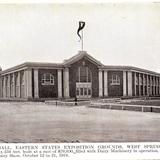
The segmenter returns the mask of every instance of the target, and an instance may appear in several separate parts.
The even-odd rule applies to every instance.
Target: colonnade
[[[17,72],[6,73],[5,75],[5,73],[1,75],[1,97],[4,98],[32,98],[32,70],[30,69],[24,69],[26,70],[15,71]],[[36,74],[36,71],[35,72]]]
[[[34,69],[29,68],[27,69],[4,74],[1,75],[1,84],[0,82],[1,88],[1,92],[0,96],[3,98],[9,99],[10,98],[22,98],[26,99],[39,98],[39,83],[40,79],[38,77],[38,68],[34,68]],[[62,98],[62,90],[63,88],[64,86],[64,92],[63,90],[64,96],[65,98],[69,98],[69,68],[64,68],[66,69],[59,69],[57,70],[58,84],[58,98]],[[63,74],[64,79],[62,83],[62,76]],[[34,75],[34,79],[33,77]],[[63,86],[62,88],[62,84]]]
[[[3,98],[22,98],[26,99],[35,98],[39,98],[39,83],[40,81],[38,76],[39,72],[38,68],[26,68],[28,69],[19,70],[19,71],[3,73],[1,76],[1,80],[0,83],[1,87],[1,91],[0,96]],[[121,85],[123,85],[123,96],[155,96],[160,95],[160,77],[156,75],[152,74],[143,73],[130,71],[122,71],[123,75],[123,80]],[[58,89],[58,98],[68,98],[70,97],[69,90],[69,68],[65,67],[67,68],[61,69],[57,69]],[[108,97],[108,71],[106,70],[99,69],[98,73],[99,87],[99,97]]]
[[[152,74],[143,73],[137,72],[127,71],[123,71],[123,96],[156,96],[160,95],[160,77]]]
[[[152,74],[143,73],[130,71],[122,71],[123,73],[123,83],[119,85],[123,85],[123,95],[121,96],[156,96],[160,95],[160,77],[156,75]],[[110,96],[108,94],[108,71],[106,70],[99,69],[99,97],[106,97]]]
[[[139,73],[134,72],[135,78],[135,85],[134,89],[135,87],[134,94],[136,96],[155,96],[160,95],[160,78],[159,76],[151,75],[147,74]]]

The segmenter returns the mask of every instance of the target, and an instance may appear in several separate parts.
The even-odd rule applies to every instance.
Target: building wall
[[[58,85],[57,74],[57,70],[55,69],[39,69],[38,75],[39,83],[39,98],[57,98],[58,96]],[[41,82],[42,76],[44,73],[51,73],[54,77],[54,85],[42,85],[42,80]]]
[[[98,97],[99,84],[98,79],[98,67],[86,59],[84,58],[80,60],[79,61],[72,64],[69,69],[69,81],[70,93],[70,97],[75,97],[76,95],[75,96],[76,88],[76,82],[78,74],[78,67],[83,65],[83,62],[85,62],[85,66],[86,66],[91,70],[92,76],[92,97]]]
[[[69,66],[64,66],[64,68],[59,68],[59,73],[57,69],[37,69],[40,67],[28,67],[6,73],[0,77],[0,97],[7,99],[19,99],[48,98],[60,98],[64,97],[67,98],[71,97],[71,98],[75,97],[76,91],[76,82],[78,78],[78,68],[81,66],[85,66],[89,68],[91,72],[92,76],[92,97],[102,97],[131,96],[155,96],[159,96],[160,92],[160,79],[159,75],[146,73],[124,69],[118,70],[112,70],[111,67],[109,71],[106,67],[103,70],[103,66],[99,67],[90,61],[85,57],[80,60],[74,63]],[[42,85],[42,75],[45,73],[51,73],[54,77],[54,85]],[[65,97],[65,91],[66,83],[65,85],[66,79],[64,72],[67,67],[67,78],[68,76],[68,68],[69,70],[69,86],[67,82],[67,91],[68,97]],[[113,75],[118,75],[120,78],[120,84],[112,84],[111,81]],[[58,78],[59,80],[59,86],[58,83]],[[58,77],[59,74],[59,79]],[[136,76],[136,81],[135,79]]]
[[[117,96],[123,96],[123,72],[121,71],[108,71],[108,95],[112,97]],[[120,78],[120,85],[113,85],[111,84],[112,80],[112,75],[115,74],[119,76]]]

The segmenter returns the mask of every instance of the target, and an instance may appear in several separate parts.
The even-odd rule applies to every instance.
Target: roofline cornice
[[[39,68],[57,69],[62,69],[63,67],[63,65],[59,63],[60,64],[56,63],[48,63],[34,62],[26,62],[19,65],[15,65],[17,66],[12,67],[0,72],[2,76],[3,75],[8,74],[19,71],[24,70],[28,68],[37,68],[41,69]]]
[[[113,66],[115,65],[111,66],[112,65],[108,66],[104,66],[104,68],[102,69],[107,70],[113,70],[128,71],[136,72],[140,73],[147,74],[160,76],[160,73],[152,71],[145,69],[140,68],[132,66]]]

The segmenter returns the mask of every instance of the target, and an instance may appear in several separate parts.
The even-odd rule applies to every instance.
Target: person
[[[77,97],[75,97],[75,101],[74,99],[75,102],[75,105],[77,105]]]

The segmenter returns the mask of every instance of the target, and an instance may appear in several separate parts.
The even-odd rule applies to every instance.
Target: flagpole
[[[83,29],[81,32],[81,38],[82,36],[81,41],[81,48],[83,52]]]

